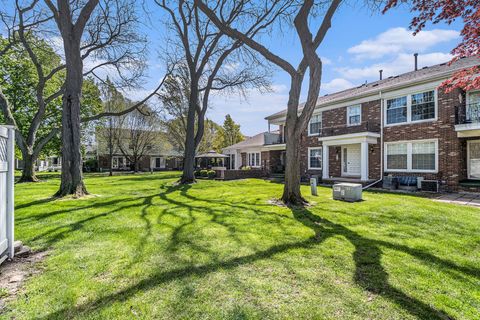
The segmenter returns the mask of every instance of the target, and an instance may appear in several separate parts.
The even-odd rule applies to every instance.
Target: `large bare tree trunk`
[[[283,194],[281,198],[283,202],[287,204],[298,205],[304,204],[307,201],[302,197],[300,187],[300,179],[301,175],[300,168],[300,162],[296,160],[299,159],[300,153],[300,147],[298,141],[296,142],[291,139],[290,140],[287,136],[286,151],[285,183],[284,186]]]
[[[112,120],[110,117],[109,122],[109,134],[108,138],[109,140],[108,144],[109,150],[109,176],[113,176],[113,137]]]
[[[195,142],[195,115],[196,113],[195,108],[190,107],[188,111],[187,118],[187,126],[185,146],[184,157],[184,162],[183,173],[181,178],[179,182],[181,184],[190,184],[195,182],[194,170],[195,162],[196,147]],[[192,101],[198,101],[196,100],[189,100]]]
[[[285,133],[286,135],[286,152],[285,175],[285,181],[283,193],[281,199],[285,204],[300,205],[306,202],[304,198],[302,197],[300,187],[300,161],[298,161],[300,154],[300,142],[301,132],[297,126],[298,119],[297,108],[299,102],[303,78],[303,74],[298,74],[291,77],[291,86],[289,94],[288,108],[287,113]]]
[[[63,97],[62,116],[62,176],[60,189],[55,195],[61,197],[69,195],[76,197],[81,197],[88,194],[83,181],[81,149],[80,106],[80,102],[82,90],[83,74],[82,76],[83,64],[80,54],[80,41],[64,42],[65,48],[66,60],[67,68],[65,86],[65,92]]]
[[[28,148],[26,143],[17,127],[16,122],[10,110],[8,100],[0,88],[0,109],[4,115],[5,121],[8,125],[13,125],[16,129],[16,141],[17,145],[21,151],[24,162],[24,167],[22,171],[22,176],[18,182],[37,182],[38,178],[36,177],[35,172],[34,164],[38,157],[38,152],[32,151],[31,152],[32,148]],[[49,139],[47,136],[42,143],[45,144]]]
[[[200,0],[193,1],[210,19],[213,23],[229,36],[239,40],[262,55],[266,59],[283,69],[291,76],[291,89],[289,95],[286,124],[287,135],[286,152],[286,179],[282,200],[286,205],[302,205],[305,201],[300,194],[300,153],[299,146],[301,135],[306,128],[315,108],[320,89],[322,70],[322,63],[316,51],[330,28],[332,18],[342,0],[332,0],[314,37],[309,27],[308,22],[314,2],[313,0],[304,0],[295,15],[294,23],[297,34],[302,46],[303,58],[297,68],[281,57],[271,52],[268,48],[257,42],[245,32],[243,33],[236,29],[231,28],[229,24],[219,19],[214,10],[210,9],[206,3]],[[299,116],[299,98],[304,75],[307,69],[309,70],[309,83],[307,100]],[[243,7],[249,1],[238,1]]]
[[[195,183],[195,177],[194,173],[195,167],[195,158],[197,145],[196,142],[196,135],[195,131],[201,130],[196,125],[196,115],[199,108],[198,101],[199,101],[198,84],[198,79],[194,75],[195,73],[192,67],[190,67],[190,87],[189,106],[187,114],[186,139],[185,143],[184,160],[184,164],[182,176],[179,181],[180,184],[188,184]]]
[[[18,182],[20,183],[29,182],[37,182],[39,181],[36,175],[35,167],[35,163],[38,157],[34,154],[33,154],[26,152],[22,152],[22,156],[24,164],[21,177]]]
[[[109,167],[109,176],[113,176],[113,155],[110,151],[109,158],[109,162],[110,160]]]
[[[304,77],[302,73],[292,77],[291,89],[289,95],[286,123],[286,157],[285,182],[283,194],[281,200],[288,205],[302,205],[308,202],[301,195],[300,185],[301,179],[300,162],[301,152],[300,154],[301,137],[307,128],[309,120],[313,113],[316,102],[320,89],[322,73],[322,64],[320,58],[314,53],[306,55],[309,65],[309,84],[307,100],[301,115],[298,115],[298,108],[301,86]]]

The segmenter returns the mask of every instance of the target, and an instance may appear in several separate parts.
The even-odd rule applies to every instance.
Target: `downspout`
[[[381,131],[380,134],[380,179],[362,188],[364,190],[371,187],[375,185],[383,180],[383,166],[384,158],[383,154],[384,152],[383,137],[384,121],[383,116],[384,118],[384,105],[382,97],[382,93],[380,90],[379,95],[380,100],[381,106],[380,104],[381,110],[380,109],[381,113],[380,121],[381,119],[380,128]]]

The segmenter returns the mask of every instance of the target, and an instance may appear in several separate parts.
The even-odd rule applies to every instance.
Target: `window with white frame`
[[[467,116],[466,120],[468,121],[475,122],[480,122],[480,91],[475,91],[473,92],[468,92],[467,99],[467,112],[466,116]]]
[[[320,147],[316,148],[309,148],[308,151],[309,152],[308,157],[308,168],[311,169],[322,169],[322,149],[323,148]]]
[[[386,171],[418,172],[435,172],[439,169],[437,168],[438,150],[438,140],[423,140],[422,141],[418,141],[395,143],[385,143],[386,152],[385,155]]]
[[[407,122],[407,98],[405,95],[404,97],[396,98],[387,100],[387,124],[391,124],[398,123]]]
[[[412,143],[412,170],[427,170],[431,171],[436,170],[436,145],[435,141],[424,142]]]
[[[412,121],[431,119],[435,118],[435,95],[433,90],[422,93],[416,94],[411,95],[411,117]]]
[[[319,114],[315,114],[311,117],[308,128],[308,135],[316,135],[320,134],[322,126],[322,115],[321,113]]]
[[[251,167],[260,167],[260,153],[256,152],[252,153],[248,153],[247,155],[248,159],[248,165]]]
[[[386,164],[388,170],[396,170],[394,169],[406,170],[408,169],[407,160],[407,143],[399,143],[397,144],[387,144],[386,146],[387,152],[386,150],[387,158]]]
[[[361,105],[355,105],[347,107],[347,124],[351,126],[356,125],[360,125],[361,121]]]
[[[389,99],[386,100],[386,124],[388,125],[421,121],[431,120],[436,118],[436,97],[435,90],[429,90],[421,93],[411,94],[400,97]]]
[[[112,159],[112,168],[117,169],[125,168],[127,166],[127,162],[125,157],[121,156],[113,156]]]

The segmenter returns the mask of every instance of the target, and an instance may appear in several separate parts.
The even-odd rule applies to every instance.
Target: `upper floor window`
[[[316,135],[320,134],[322,125],[322,117],[321,113],[319,114],[315,114],[311,117],[308,128],[308,135]]]
[[[429,120],[436,118],[436,110],[435,91],[432,90],[424,92],[386,100],[386,125]]]
[[[403,97],[392,99],[387,100],[387,124],[399,123],[406,122],[407,120],[407,96]]]
[[[361,105],[355,105],[347,107],[347,124],[351,126],[355,125],[359,125],[361,122]]]
[[[480,122],[480,91],[476,91],[472,92],[469,92],[467,96],[466,116],[466,120],[470,122],[476,122],[474,123]]]
[[[426,92],[412,95],[412,99],[411,103],[412,121],[430,119],[435,118],[435,106],[434,91],[430,91]]]

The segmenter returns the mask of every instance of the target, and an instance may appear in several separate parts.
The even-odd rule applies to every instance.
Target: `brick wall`
[[[369,147],[369,153],[368,157],[369,163],[369,179],[373,180],[377,180],[380,179],[381,175],[381,152],[380,139],[378,139],[378,143],[376,144],[370,144]]]
[[[369,102],[363,103],[361,108],[362,116],[362,125],[347,127],[347,106],[322,112],[323,128],[333,128],[324,132],[324,135],[330,136],[348,133],[363,132],[368,128],[378,133],[381,121],[381,100],[375,100]],[[301,141],[301,170],[303,178],[307,178],[313,175],[322,175],[321,170],[308,170],[308,148],[322,146],[322,143],[318,141],[318,136],[308,137],[308,128],[303,135]],[[381,159],[380,140],[377,145],[369,145],[369,179],[379,179],[380,175]],[[329,175],[332,177],[341,177],[341,148],[337,146],[333,146],[329,148]]]
[[[341,155],[341,147],[337,146],[333,146],[329,147],[329,173],[330,177],[340,177],[341,175],[342,160]]]
[[[183,161],[181,157],[165,157],[164,155],[165,161],[165,169],[153,169],[156,170],[165,170],[182,169]],[[152,158],[157,156],[143,156],[139,162],[139,171],[150,171],[150,162]],[[107,155],[99,155],[98,157],[99,169],[104,171],[109,169],[109,165],[110,157]],[[128,171],[132,169],[129,167],[125,169],[123,169]],[[121,155],[113,155],[116,156],[123,156]]]
[[[318,140],[318,136],[313,136],[309,137],[307,131],[301,136],[300,145],[300,165],[301,175],[303,179],[308,179],[310,176],[315,175],[322,176],[322,170],[308,170],[308,147],[320,147],[322,144]]]
[[[151,157],[152,156],[143,156],[139,159],[138,164],[139,162],[138,166],[140,171],[150,171]]]
[[[437,138],[439,142],[439,166],[437,174],[417,173],[387,173],[394,175],[406,175],[421,176],[425,179],[443,180],[443,190],[457,190],[459,181],[467,178],[467,140],[458,138],[454,128],[455,122],[455,107],[460,105],[459,98],[461,91],[457,89],[448,94],[438,89],[438,120],[429,122],[398,125],[384,128],[384,142],[408,141]],[[337,135],[352,132],[356,132],[353,127],[346,127],[347,106],[335,109],[324,111],[322,117],[324,127],[334,127],[331,131],[325,131],[323,135]],[[312,175],[321,175],[320,170],[308,170],[308,147],[317,147],[322,145],[316,136],[308,137],[306,130],[301,139],[301,167],[302,177],[307,178]],[[368,122],[369,126],[380,127],[381,117],[380,99],[362,104],[362,123]],[[369,146],[369,179],[379,179],[381,172],[381,148],[379,139],[377,144]],[[330,176],[341,177],[341,155],[338,147],[330,147],[329,164],[329,170]]]
[[[285,152],[281,150],[270,150],[272,151],[268,151],[268,156],[269,162],[266,168],[269,172],[274,173],[281,171],[283,171],[284,168],[281,163],[282,152]],[[262,152],[262,156],[263,158],[263,154]]]
[[[438,89],[438,117],[437,121],[392,126],[384,128],[384,142],[390,142],[406,140],[407,141],[426,139],[438,139],[439,155],[438,174],[412,173],[389,173],[395,175],[404,175],[421,176],[427,179],[442,180],[444,190],[456,190],[459,181],[466,178],[466,143],[462,143],[457,137],[454,126],[455,124],[455,106],[459,106],[459,89],[447,94]]]
[[[234,180],[238,179],[255,178],[261,178],[266,176],[267,175],[266,171],[259,169],[252,169],[250,170],[227,170],[223,171],[224,176],[224,180]]]
[[[262,151],[261,154],[261,166],[267,173],[271,172],[270,163],[270,152],[268,151]]]
[[[99,155],[98,160],[98,164],[99,168],[104,169],[109,169],[110,165],[109,167],[110,157],[107,155]]]

